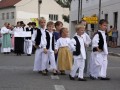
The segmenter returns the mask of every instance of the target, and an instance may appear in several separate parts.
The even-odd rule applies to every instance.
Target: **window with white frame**
[[[6,13],[6,19],[9,19],[9,13]]]
[[[5,20],[5,13],[2,13],[2,20]]]
[[[56,14],[49,14],[49,20],[56,21],[58,21],[58,15]]]
[[[14,19],[15,17],[14,12],[11,12],[11,19]]]

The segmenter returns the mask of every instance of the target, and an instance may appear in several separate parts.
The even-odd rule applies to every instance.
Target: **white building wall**
[[[101,10],[103,13],[101,15],[101,19],[103,18],[104,20],[105,14],[108,14],[108,20],[109,24],[108,28],[111,24],[112,25],[114,26],[114,14],[112,13],[117,12],[118,12],[118,23],[117,27],[119,35],[118,41],[118,45],[120,45],[120,0],[102,0],[102,6]],[[98,15],[98,14],[99,10],[98,12],[99,4],[99,0],[88,0],[88,2],[85,1],[87,0],[83,0],[83,15],[86,16],[92,16],[94,14]],[[70,23],[71,29],[75,28],[74,27],[74,22],[72,21],[77,21],[78,13],[77,15],[78,11],[78,0],[73,0],[71,5],[70,20],[71,25]],[[71,32],[71,36],[75,35],[72,33],[74,33],[72,29]],[[90,25],[89,28],[87,29],[90,29]]]
[[[15,12],[15,8],[7,8],[3,9],[0,9],[0,28],[5,24],[3,23],[8,22],[13,25],[15,24],[15,18],[13,19],[11,19],[11,12]],[[6,19],[2,20],[2,13],[5,13],[5,18]],[[9,19],[6,18],[8,16],[6,14],[9,13]]]
[[[17,4],[16,3],[16,7],[17,17],[16,22],[19,21],[23,20],[26,24],[27,23],[32,20],[29,19],[32,18],[38,18],[38,0],[22,0],[22,1]],[[64,22],[62,18],[63,13],[64,14],[67,15],[69,14],[69,10],[67,9],[62,8],[61,6],[57,4],[54,0],[42,0],[42,3],[40,9],[40,15],[41,17],[45,17],[48,23],[49,19],[49,14],[57,14],[59,18],[57,19],[63,22],[66,27],[70,27],[68,26],[69,24]]]
[[[17,13],[16,18],[16,22],[19,21],[24,21],[25,23],[26,24],[32,20],[29,18],[38,18],[38,0],[23,0],[21,1],[15,5],[16,7],[16,15]]]

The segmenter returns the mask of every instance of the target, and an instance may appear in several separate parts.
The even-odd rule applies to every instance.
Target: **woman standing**
[[[112,47],[115,48],[117,47],[117,43],[118,33],[117,29],[114,28],[112,32]]]

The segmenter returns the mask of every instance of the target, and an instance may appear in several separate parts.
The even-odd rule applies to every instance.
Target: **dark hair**
[[[17,24],[21,23],[19,22],[18,20]]]
[[[30,22],[26,25],[32,25],[32,23]]]
[[[55,23],[55,27],[60,25],[61,23],[62,25],[64,24],[60,21],[58,21]]]
[[[36,26],[36,23],[35,22],[31,22],[33,23],[31,24]]]
[[[113,28],[112,24],[111,26],[110,24],[110,28]]]
[[[100,25],[104,24],[102,23],[107,23],[108,25],[108,21],[104,19],[101,19],[99,22]]]

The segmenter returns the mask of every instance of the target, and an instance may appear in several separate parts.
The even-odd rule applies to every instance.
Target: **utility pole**
[[[80,17],[80,0],[78,0],[78,18],[77,23],[79,23]]]
[[[82,18],[82,0],[78,0],[78,18],[77,23],[79,23]]]
[[[101,18],[101,0],[99,0],[99,11],[98,22],[98,24]]]
[[[42,1],[43,0],[38,0],[38,21],[40,18],[40,8]]]

